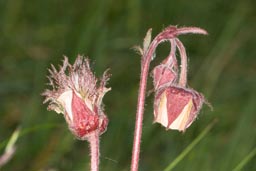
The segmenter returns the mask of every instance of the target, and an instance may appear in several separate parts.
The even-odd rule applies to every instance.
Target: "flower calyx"
[[[67,123],[70,130],[78,139],[85,140],[89,138],[91,134],[96,133],[100,135],[106,131],[108,123],[108,119],[104,112],[103,108],[102,99],[106,92],[110,91],[112,89],[104,87],[109,79],[109,74],[105,71],[101,80],[98,84],[98,80],[91,71],[89,63],[89,59],[79,55],[78,56],[73,65],[70,64],[67,57],[64,57],[63,66],[60,67],[59,72],[52,64],[52,68],[49,71],[50,75],[48,76],[49,84],[52,88],[51,90],[49,89],[45,90],[42,94],[45,98],[44,103],[49,102],[48,110],[53,110],[58,113],[62,113]]]

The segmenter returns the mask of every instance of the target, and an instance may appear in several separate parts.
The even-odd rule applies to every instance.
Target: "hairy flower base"
[[[58,113],[62,113],[67,123],[69,128],[74,135],[79,139],[83,140],[87,140],[95,133],[99,135],[105,132],[108,124],[108,120],[103,110],[102,99],[106,92],[107,92],[111,89],[105,87],[106,83],[109,78],[106,72],[104,73],[100,83],[98,83],[98,79],[94,76],[90,68],[88,59],[83,57],[79,55],[73,65],[69,64],[67,56],[64,59],[63,65],[58,72],[53,65],[51,70],[49,70],[50,74],[49,79],[52,90],[47,89],[43,94],[46,98],[44,103],[49,102],[48,109],[56,111]]]
[[[96,105],[94,111],[91,111],[82,99],[76,95],[77,94],[73,92],[72,102],[71,107],[72,105],[72,112],[73,120],[70,124],[69,129],[70,128],[74,135],[80,139],[86,139],[89,135],[95,131],[99,131],[99,135],[100,134],[104,133],[106,129],[108,124],[108,120],[106,116],[102,113],[99,115],[95,115],[98,111]]]
[[[198,113],[201,108],[204,101],[204,96],[199,93],[191,89],[187,89],[179,87],[173,86],[169,86],[169,87],[162,90],[157,93],[155,99],[155,105],[154,103],[155,108],[154,115],[155,117],[154,122],[158,122],[164,126],[168,129],[173,129],[181,131],[183,131],[190,126],[197,116]]]

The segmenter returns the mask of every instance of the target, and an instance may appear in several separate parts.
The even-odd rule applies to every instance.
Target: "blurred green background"
[[[194,1],[154,0],[97,0],[76,1],[58,0],[31,1],[13,0],[0,0],[0,141],[1,145],[0,154],[4,152],[4,144],[17,127],[21,127],[21,135],[16,144],[17,150],[13,158],[1,169],[8,171],[76,171],[89,170],[88,143],[76,140],[70,133],[62,116],[46,110],[47,105],[42,104],[43,99],[40,95],[47,86],[47,70],[51,63],[55,65],[61,64],[62,57],[67,54],[72,64],[78,53],[90,57],[95,74],[100,76],[106,68],[111,68],[112,75],[109,85],[113,89],[104,97],[105,109],[110,121],[108,131],[101,136],[101,159],[100,170],[111,171],[129,171],[140,71],[140,58],[131,48],[135,45],[141,44],[148,28],[153,28],[153,37],[168,25],[189,26],[197,26],[205,29],[209,32],[209,36],[189,35],[179,37],[186,47],[189,58],[189,69],[188,78],[189,86],[203,93],[214,108],[213,112],[205,105],[198,118],[184,134],[176,131],[167,131],[158,124],[152,124],[153,118],[152,104],[153,100],[153,93],[147,99],[143,131],[140,165],[140,171],[162,171],[215,119],[219,120],[206,135],[176,166],[173,170],[178,171],[228,171],[233,169],[242,161],[256,148],[256,17],[256,2],[252,0],[214,0],[210,1],[200,0]],[[157,50],[157,58],[152,64],[151,68],[161,61],[168,54],[169,46],[168,43],[159,46]],[[247,161],[242,170],[247,171],[256,171],[256,159],[255,154]],[[148,90],[152,89],[152,79],[149,78]]]

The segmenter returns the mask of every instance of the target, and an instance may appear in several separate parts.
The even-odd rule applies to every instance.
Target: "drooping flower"
[[[168,129],[173,129],[177,130],[182,131],[189,127],[196,118],[204,102],[204,98],[202,94],[199,93],[192,89],[188,89],[181,87],[173,86],[173,85],[163,89],[156,93],[155,97],[154,108],[154,122],[160,123]]]
[[[208,34],[205,30],[199,28],[193,27],[188,27],[178,28],[175,26],[169,26],[156,36],[150,45],[147,51],[149,55],[153,56],[156,48],[161,42],[168,41],[170,42],[171,46],[170,54],[165,58],[161,64],[156,66],[153,70],[152,74],[154,86],[155,95],[154,106],[154,122],[159,123],[168,129],[173,129],[181,131],[185,131],[192,123],[196,118],[205,100],[203,95],[192,89],[187,87],[187,57],[185,48],[182,43],[176,36],[189,33],[200,34]],[[176,48],[180,54],[180,68],[178,65],[176,54]]]
[[[63,64],[58,71],[52,64],[52,68],[49,71],[50,75],[48,76],[49,84],[52,88],[51,90],[49,89],[45,90],[42,95],[45,96],[44,104],[45,103],[49,102],[48,110],[53,110],[58,113],[62,113],[67,123],[69,128],[74,135],[79,139],[84,140],[89,138],[91,134],[97,132],[100,136],[100,134],[104,133],[107,128],[108,120],[103,110],[102,99],[106,92],[110,91],[110,88],[106,88],[105,86],[109,78],[106,70],[100,82],[98,80],[91,71],[89,63],[89,59],[79,55],[78,56],[73,65],[70,64],[67,57],[64,57]]]

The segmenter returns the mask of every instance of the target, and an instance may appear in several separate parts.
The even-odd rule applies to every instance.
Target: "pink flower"
[[[48,110],[53,110],[58,113],[62,113],[72,133],[79,139],[83,140],[88,139],[89,136],[96,131],[100,134],[104,133],[106,129],[108,124],[108,120],[103,110],[102,99],[106,92],[110,91],[110,88],[105,87],[107,80],[108,82],[109,77],[106,72],[104,73],[100,83],[98,83],[98,79],[94,76],[90,68],[88,59],[78,55],[78,56],[74,64],[72,65],[68,62],[68,58],[64,56],[63,66],[60,67],[59,72],[52,64],[52,69],[49,69],[50,75],[48,77],[49,81],[49,85],[52,86],[52,90],[48,89],[44,91],[42,95],[46,97],[43,103],[49,102]]]
[[[161,89],[161,88],[166,87],[175,83],[178,77],[177,71],[177,68],[175,68],[172,60],[168,60],[168,59],[164,61],[159,65],[154,68],[152,74],[154,86],[155,91],[156,90]]]
[[[154,108],[154,122],[159,123],[164,126],[168,129],[173,129],[183,131],[190,126],[197,116],[205,100],[202,94],[199,93],[194,90],[187,87],[187,57],[185,48],[182,43],[176,36],[189,33],[200,34],[208,34],[205,30],[199,28],[193,27],[188,27],[178,28],[174,26],[169,26],[156,36],[155,38],[148,47],[149,48],[143,51],[147,51],[149,56],[154,56],[155,50],[160,43],[167,41],[169,41],[171,48],[170,53],[162,63],[154,68],[152,74],[154,86],[155,95]],[[178,61],[176,55],[176,50],[178,50],[180,57],[180,68],[178,65]],[[143,40],[147,40],[146,38]]]
[[[203,95],[197,92],[192,89],[188,89],[181,87],[174,86],[170,86],[164,89],[163,89],[156,93],[155,97],[154,108],[154,122],[158,122],[164,126],[168,129],[172,129],[182,131],[189,127],[196,118],[198,113],[200,110],[204,102],[204,98]]]

